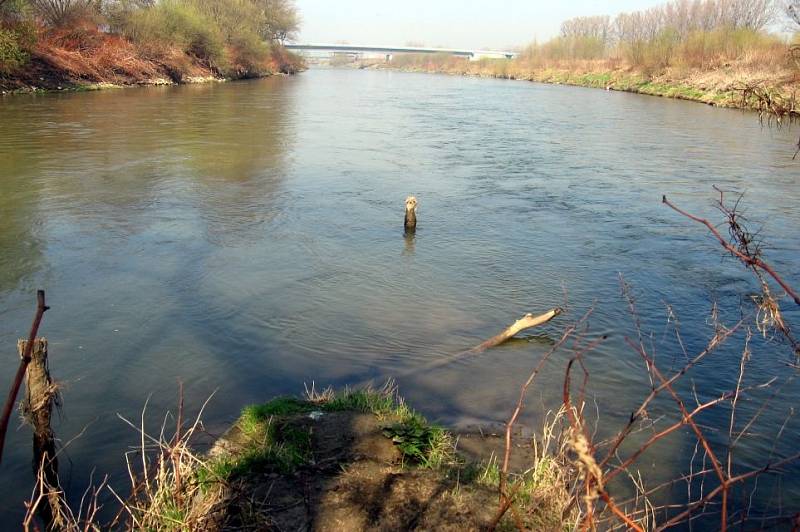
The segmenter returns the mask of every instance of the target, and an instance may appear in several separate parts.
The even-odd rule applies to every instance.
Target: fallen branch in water
[[[561,308],[555,308],[537,317],[529,314],[518,320],[497,335],[491,338],[471,349],[461,354],[478,354],[504,343],[516,335],[523,331],[547,323],[564,312]]]
[[[45,303],[45,293],[42,289],[37,292],[37,310],[22,357],[19,367],[5,404],[0,425],[0,463],[2,463],[2,455],[8,426],[13,408],[28,366],[32,358],[33,349],[40,324],[44,314],[49,308]]]

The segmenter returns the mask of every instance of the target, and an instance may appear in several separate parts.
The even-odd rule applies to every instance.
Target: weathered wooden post
[[[416,220],[417,199],[413,196],[408,196],[405,201],[405,216],[404,227],[407,234],[415,232],[416,228],[417,218]]]
[[[22,411],[25,419],[33,427],[33,471],[37,478],[40,498],[36,509],[48,530],[59,529],[61,524],[61,500],[58,476],[58,463],[54,433],[51,427],[51,421],[53,406],[58,404],[58,389],[51,379],[48,367],[48,344],[45,338],[35,338],[31,351],[27,350],[28,341],[22,339],[18,343],[18,349],[21,357],[28,351],[31,357],[27,370],[26,393],[22,403]]]
[[[0,463],[2,463],[2,455],[4,447],[7,430],[12,412],[16,403],[16,399],[32,355],[31,353],[36,336],[44,314],[49,308],[45,303],[45,293],[42,289],[37,292],[37,311],[30,331],[29,338],[25,350],[22,354],[19,366],[4,406],[0,420]]]

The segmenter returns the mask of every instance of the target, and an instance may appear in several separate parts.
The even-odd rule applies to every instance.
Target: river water
[[[660,205],[662,194],[694,213],[720,220],[711,185],[746,193],[742,206],[764,239],[765,256],[795,285],[800,284],[800,164],[792,160],[797,131],[764,129],[753,114],[637,95],[529,83],[375,71],[313,70],[294,77],[209,85],[11,97],[0,100],[0,347],[0,383],[9,384],[17,365],[16,339],[27,334],[38,288],[45,288],[50,306],[41,331],[50,341],[51,371],[62,387],[63,415],[55,430],[67,445],[62,460],[63,483],[77,498],[93,475],[111,474],[111,484],[125,491],[124,452],[139,439],[117,416],[137,420],[149,396],[147,425],[156,431],[164,413],[175,408],[179,379],[185,383],[187,409],[193,413],[214,392],[203,418],[210,433],[220,433],[244,405],[302,391],[305,384],[325,387],[397,378],[402,396],[432,420],[459,427],[489,426],[507,419],[526,374],[567,325],[593,306],[587,338],[610,335],[586,360],[590,371],[588,417],[600,416],[598,439],[618,430],[651,386],[641,359],[624,341],[635,332],[620,290],[620,272],[633,287],[643,329],[665,372],[685,360],[667,309],[672,309],[689,355],[700,352],[714,331],[709,316],[714,300],[726,325],[752,311],[749,296],[757,287],[740,265],[725,257],[704,229]],[[734,451],[739,472],[795,449],[800,422],[790,417],[777,444],[774,438],[800,396],[786,346],[754,337],[746,386],[779,377],[770,389],[754,391],[741,403],[739,430],[766,399],[777,394]],[[13,423],[0,472],[3,522],[16,523],[31,489],[29,429]],[[741,334],[692,371],[680,388],[690,406],[692,382],[701,401],[734,388],[743,338]],[[524,314],[565,304],[571,311],[535,333],[482,355],[439,366],[440,361],[485,339]],[[695,446],[689,432],[678,432],[639,462],[640,470],[653,482],[685,473]],[[568,349],[556,353],[531,391],[523,423],[535,429],[544,411],[559,404]],[[727,446],[730,405],[721,405],[700,417],[718,448]],[[414,238],[403,236],[403,199],[410,193],[419,198],[419,228]],[[780,504],[800,506],[796,466],[783,481]],[[778,506],[769,488],[754,498],[753,513]],[[674,404],[658,401],[649,414],[675,420]],[[785,301],[786,321],[800,325],[799,311]]]

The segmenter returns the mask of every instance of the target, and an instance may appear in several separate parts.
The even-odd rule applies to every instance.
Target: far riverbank
[[[536,68],[517,60],[485,60],[473,62],[447,56],[414,56],[402,57],[391,63],[361,63],[358,68],[399,70],[405,72],[432,73],[500,79],[518,80],[551,84],[576,86],[640,94],[698,102],[718,107],[751,110],[760,110],[764,104],[764,96],[770,97],[772,105],[778,106],[788,113],[794,114],[794,95],[800,87],[796,73],[788,67],[776,70],[747,70],[734,64],[726,67],[706,70],[694,69],[690,70],[668,69],[650,73],[627,67],[609,68],[608,62],[584,62],[580,64],[558,65]]]

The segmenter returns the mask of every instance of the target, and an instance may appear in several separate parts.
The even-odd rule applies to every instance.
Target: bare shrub
[[[781,313],[780,300],[787,297],[800,306],[796,291],[763,259],[763,247],[746,225],[737,201],[729,206],[721,190],[716,205],[726,220],[728,239],[706,220],[684,212],[664,198],[666,204],[681,214],[707,227],[725,250],[752,272],[762,294],[753,299],[754,306],[733,324],[722,323],[715,305],[707,321],[713,330],[704,348],[693,354],[686,350],[674,311],[668,306],[667,322],[673,325],[677,344],[671,348],[683,353],[684,365],[666,370],[657,363],[653,336],[643,329],[633,289],[621,276],[622,296],[628,307],[635,335],[624,340],[643,363],[651,389],[633,410],[629,418],[609,439],[597,440],[583,414],[591,374],[584,360],[605,337],[591,338],[585,323],[588,315],[566,330],[561,339],[542,358],[521,388],[518,404],[508,423],[505,464],[511,451],[508,436],[524,405],[525,394],[545,362],[559,349],[569,346],[571,357],[566,369],[563,388],[563,411],[568,422],[568,459],[562,469],[571,497],[562,525],[583,529],[661,530],[701,518],[709,525],[715,521],[720,530],[753,522],[758,527],[796,524],[797,509],[779,506],[755,513],[751,504],[759,488],[759,477],[781,475],[785,467],[800,461],[800,454],[787,445],[779,452],[778,445],[792,416],[791,410],[781,426],[758,425],[765,412],[780,401],[781,391],[793,381],[778,372],[755,379],[748,375],[755,332],[770,338],[785,338],[793,350],[785,365],[796,368],[797,344]],[[694,441],[695,452],[689,457],[685,471],[669,481],[650,486],[639,470],[644,459],[659,461],[653,453],[656,445],[689,435]],[[738,370],[725,385],[728,389],[720,393],[706,390],[694,378],[694,371],[724,349],[726,353],[739,350]],[[510,510],[518,530],[525,525],[513,511],[517,491],[501,478],[495,527]],[[743,442],[762,437],[772,441],[772,451],[758,463],[740,458]],[[710,425],[699,418],[712,409],[726,409],[728,421]],[[686,485],[686,497],[677,500],[673,492],[681,485]],[[780,344],[774,344],[777,358],[781,356]],[[509,474],[504,464],[502,475]],[[563,449],[556,456],[564,458]]]
[[[94,0],[29,0],[35,11],[42,19],[52,26],[60,26],[73,24],[77,21],[88,17],[96,13]]]

